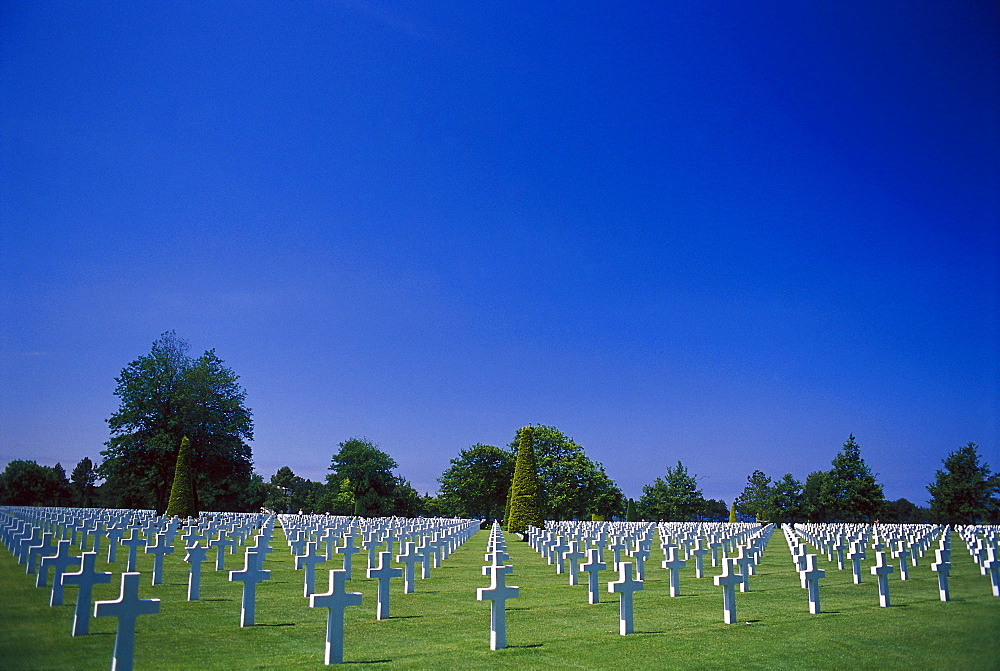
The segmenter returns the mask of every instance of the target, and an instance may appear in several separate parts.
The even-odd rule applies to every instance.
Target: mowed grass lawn
[[[657,544],[647,567],[645,589],[635,594],[635,635],[618,635],[618,595],[607,593],[607,582],[617,578],[612,571],[602,573],[601,604],[588,605],[584,573],[579,586],[573,586],[524,543],[508,542],[514,573],[507,583],[520,586],[520,598],[508,602],[508,649],[489,651],[489,603],[476,602],[476,588],[489,585],[481,570],[487,538],[485,530],[472,538],[426,580],[417,579],[416,594],[402,594],[402,579],[393,579],[391,620],[375,620],[375,581],[360,579],[367,560],[358,553],[350,589],[364,593],[363,605],[347,609],[345,619],[345,662],[356,668],[569,668],[618,669],[783,668],[874,669],[917,668],[1000,669],[1000,604],[957,536],[953,536],[952,602],[940,603],[931,556],[925,556],[904,583],[895,572],[891,579],[891,608],[879,608],[876,582],[870,574],[871,558],[864,563],[863,585],[853,585],[849,564],[843,572],[821,557],[827,576],[821,583],[822,614],[811,615],[782,534],[775,532],[747,593],[737,593],[738,625],[723,624],[722,595],[710,578],[720,570],[706,568],[706,579],[694,579],[693,560],[681,573],[681,596],[671,599]],[[203,566],[201,601],[186,602],[188,568],[180,549],[165,559],[164,585],[150,586],[153,555],[140,556],[141,598],[160,598],[161,614],[141,617],[137,625],[135,660],[136,669],[271,669],[323,667],[326,609],[310,609],[303,593],[303,574],[297,571],[279,527],[266,563],[272,579],[258,586],[255,627],[239,628],[242,583],[228,583],[228,569],[242,568],[243,554],[227,556],[227,572],[214,572],[214,549]],[[91,619],[89,636],[70,636],[77,588],[67,586],[64,606],[49,607],[49,588],[38,588],[5,548],[0,545],[0,669],[109,669],[117,619]],[[106,564],[106,544],[97,568],[115,573],[111,584],[95,586],[94,600],[117,599],[125,554],[113,565]],[[340,555],[317,570],[317,590],[326,591],[326,569],[340,567]]]

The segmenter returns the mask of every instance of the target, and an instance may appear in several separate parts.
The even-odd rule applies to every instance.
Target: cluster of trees
[[[237,376],[210,350],[197,357],[188,356],[188,344],[169,331],[154,342],[151,352],[126,365],[115,384],[121,407],[107,420],[111,434],[99,466],[84,457],[68,478],[62,466],[46,467],[32,461],[12,460],[0,476],[0,503],[12,505],[94,506],[164,510],[237,510],[318,511],[349,515],[449,516],[507,519],[513,499],[531,500],[529,519],[612,519],[673,521],[729,519],[730,509],[720,500],[705,499],[696,479],[680,461],[644,488],[640,500],[630,500],[578,443],[551,425],[519,428],[506,447],[478,444],[460,451],[440,477],[439,496],[419,495],[408,481],[393,473],[398,463],[369,440],[356,437],[338,444],[324,482],[314,482],[297,476],[285,465],[267,481],[253,471],[249,442],[253,436],[253,420]],[[888,502],[876,477],[861,457],[859,446],[852,434],[826,470],[810,473],[802,484],[789,473],[774,481],[756,469],[733,506],[743,517],[782,523],[786,521],[986,522],[1000,522],[1000,476],[992,475],[973,442],[949,454],[928,489],[932,497],[930,509],[921,509],[905,499]]]

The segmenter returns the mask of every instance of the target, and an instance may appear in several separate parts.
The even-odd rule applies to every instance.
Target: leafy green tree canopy
[[[237,510],[250,482],[252,470],[252,453],[245,441],[252,440],[253,424],[250,411],[245,405],[245,392],[238,383],[238,377],[210,350],[195,359],[187,355],[189,346],[171,331],[163,334],[153,345],[150,353],[131,362],[116,379],[115,395],[120,398],[120,408],[107,420],[112,436],[102,454],[104,458],[99,470],[112,494],[111,505],[152,508],[162,512],[166,508],[181,439],[186,436],[190,439],[192,482],[196,506],[209,509]]]
[[[995,523],[1000,522],[1000,497],[1000,476],[992,475],[989,464],[981,463],[977,443],[972,442],[949,453],[943,461],[944,470],[936,470],[934,482],[926,486],[931,495],[930,508],[933,518],[940,523],[954,524]]]
[[[329,469],[333,472],[327,478],[328,484],[339,490],[343,481],[348,481],[349,490],[355,500],[355,510],[353,514],[373,517],[393,514],[395,489],[400,482],[392,473],[392,469],[397,468],[397,462],[368,439],[353,438],[339,444],[339,451],[333,455]]]
[[[59,463],[52,467],[39,465],[35,461],[21,460],[13,460],[7,463],[4,471],[0,476],[0,504],[19,506],[65,506],[71,504],[71,489],[63,468]]]
[[[180,518],[198,517],[198,510],[195,503],[192,483],[190,442],[188,438],[183,437],[178,451],[170,496],[166,512],[167,516],[176,516]]]
[[[451,459],[449,468],[439,477],[441,502],[448,514],[461,517],[480,517],[486,519],[500,519],[504,513],[504,508],[513,477],[515,456],[506,450],[490,445],[477,444],[460,451],[456,458]]]
[[[593,514],[609,519],[613,516],[622,514],[625,506],[625,498],[619,487],[608,477],[602,465],[587,457],[583,447],[554,427],[541,425],[530,427],[539,481],[539,490],[543,519],[551,520],[590,519]],[[520,444],[523,428],[517,431],[510,446],[513,450]]]
[[[760,470],[755,470],[748,478],[746,486],[734,503],[736,511],[743,515],[751,516],[760,521],[768,520],[770,511],[772,494],[770,478]]]
[[[697,483],[696,475],[690,474],[679,460],[676,467],[668,467],[663,478],[657,477],[653,483],[643,487],[643,495],[639,501],[639,506],[646,519],[658,521],[690,521],[700,518],[705,509],[705,499]]]
[[[96,484],[98,477],[94,464],[89,457],[84,457],[73,470],[70,476],[70,484],[76,505],[80,507],[92,507],[96,499]]]

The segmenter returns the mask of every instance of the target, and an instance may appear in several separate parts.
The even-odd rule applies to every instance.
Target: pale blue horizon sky
[[[973,440],[996,472],[1000,467],[1000,219],[998,31],[994,4],[824,2],[714,5],[576,3],[573,12],[536,3],[407,3],[351,1],[283,4],[4,3],[0,17],[0,464],[21,457],[70,468],[85,455],[97,460],[115,407],[114,376],[171,329],[197,352],[212,348],[239,375],[255,418],[254,463],[265,479],[284,464],[305,478],[322,479],[339,442],[358,435],[371,439],[400,463],[399,473],[425,493],[459,450],[478,442],[505,446],[524,423],[551,424],[578,440],[632,498],[679,459],[698,476],[706,496],[732,501],[756,467],[774,478],[825,469],[851,432],[890,497],[926,503],[926,486],[948,452]]]

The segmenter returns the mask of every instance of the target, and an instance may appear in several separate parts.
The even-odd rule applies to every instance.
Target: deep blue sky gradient
[[[884,2],[656,3],[344,2],[305,3],[4,2],[0,18],[0,464],[21,457],[71,468],[83,455],[98,459],[116,403],[114,377],[167,329],[189,341],[195,354],[211,348],[240,375],[255,417],[255,467],[266,478],[284,464],[306,478],[322,479],[339,442],[360,435],[379,443],[420,492],[429,491],[457,451],[478,442],[504,446],[524,423],[552,424],[573,436],[632,497],[678,459],[700,476],[705,495],[732,501],[756,467],[775,477],[824,469],[852,431],[890,497],[926,502],[926,486],[948,451],[975,440],[995,471],[1000,467],[1000,38],[995,3]]]

